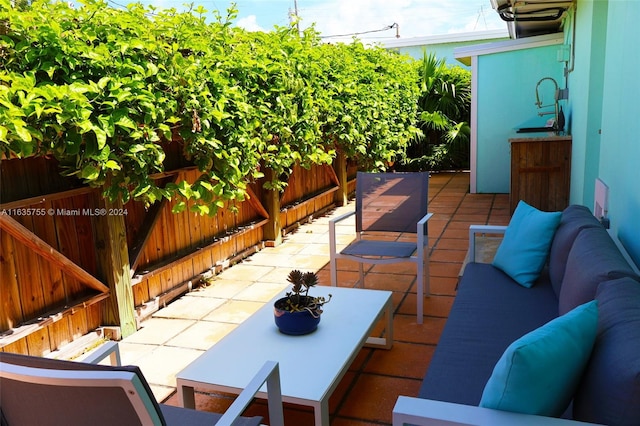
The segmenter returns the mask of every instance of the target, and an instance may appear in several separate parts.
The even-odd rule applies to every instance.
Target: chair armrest
[[[230,426],[239,418],[246,408],[252,401],[263,385],[266,383],[269,418],[269,424],[275,426],[284,426],[283,405],[278,362],[272,361],[267,361],[217,422],[215,426]]]
[[[423,246],[425,245],[425,229],[427,222],[433,215],[433,213],[427,213],[425,216],[420,219],[417,223],[417,244],[419,249]]]
[[[477,234],[485,234],[489,233],[496,234],[504,234],[508,226],[500,225],[470,225],[469,230],[469,262],[475,262],[475,257],[476,253],[475,246],[475,238]]]
[[[108,341],[100,346],[79,361],[91,364],[97,364],[108,356],[110,357],[110,365],[115,366],[121,366],[121,360],[118,343],[115,341]]]
[[[392,426],[402,426],[407,424],[419,426],[454,425],[481,425],[502,426],[525,425],[549,426],[594,425],[591,423],[587,423],[571,420],[517,413],[472,406],[412,397],[400,396],[397,400],[393,410]]]
[[[351,216],[355,215],[355,211],[351,211],[329,220],[329,227],[330,247],[330,251],[333,257],[336,252],[336,248],[337,244],[336,239],[336,223],[345,220]]]
[[[335,225],[336,223],[346,219],[347,218],[351,216],[355,215],[355,211],[352,211],[345,213],[330,220],[329,221],[330,225]]]

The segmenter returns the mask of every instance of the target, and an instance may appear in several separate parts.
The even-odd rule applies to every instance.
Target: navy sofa
[[[496,363],[509,345],[520,337],[578,306],[596,298],[599,302],[598,337],[583,379],[563,417],[598,424],[640,424],[640,278],[625,259],[613,240],[586,207],[574,205],[563,211],[561,222],[554,236],[547,266],[534,286],[530,289],[519,285],[503,272],[490,264],[470,262],[464,270],[453,306],[419,392],[419,398],[430,400],[429,404],[416,404],[406,397],[400,397],[394,411],[394,424],[432,424],[441,415],[440,421],[454,421],[484,424],[542,423],[540,419],[505,417],[499,412],[478,407],[483,391]],[[553,424],[558,419],[543,418]],[[477,232],[484,232],[483,227],[478,227]]]

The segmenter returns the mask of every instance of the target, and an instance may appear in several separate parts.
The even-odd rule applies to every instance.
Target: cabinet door
[[[571,154],[571,140],[559,140],[557,141],[545,141],[517,142],[511,143],[511,182],[510,205],[512,214],[519,200],[523,200],[529,204],[543,211],[560,211],[567,207],[569,203]]]

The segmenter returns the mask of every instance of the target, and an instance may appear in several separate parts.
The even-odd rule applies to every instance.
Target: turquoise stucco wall
[[[606,2],[588,2],[580,7],[575,14],[570,14],[565,24],[565,44],[570,45],[574,44],[574,30],[575,32],[575,62],[567,64],[571,71],[568,78],[568,84],[570,91],[567,118],[573,136],[571,202],[593,207],[595,180],[598,176],[600,150],[604,72],[604,62],[600,59],[605,57],[606,38],[607,6]]]
[[[575,14],[571,15],[566,24],[566,44],[574,44],[572,33],[575,29],[575,67],[569,75],[569,122],[573,139],[571,202],[585,205],[592,210],[594,201],[594,184],[596,177],[601,179],[610,187],[608,211],[612,229],[629,252],[636,264],[640,264],[640,174],[640,53],[637,43],[640,38],[640,2],[612,0],[579,0]]]
[[[599,177],[610,187],[609,202],[609,214],[612,228],[635,260],[640,266],[640,77],[640,48],[637,44],[640,40],[640,2],[611,0],[608,4],[607,19],[606,48],[602,104],[602,130],[599,161]],[[578,10],[584,5],[578,3]],[[597,57],[591,63],[598,62]]]
[[[595,179],[601,178],[610,188],[608,210],[612,231],[621,241],[637,265],[640,265],[640,46],[640,1],[612,0],[577,0],[577,7],[571,10],[564,24],[564,44],[573,47],[574,60],[567,63],[558,60],[558,45],[525,49],[477,56],[477,66],[474,70],[476,81],[477,121],[476,130],[477,134],[476,191],[488,193],[509,193],[509,154],[508,139],[519,135],[514,132],[516,127],[531,127],[542,124],[547,117],[539,118],[534,104],[536,83],[543,76],[553,76],[561,87],[569,87],[569,99],[561,102],[566,112],[568,129],[573,138],[571,189],[570,202],[593,208]],[[566,65],[569,70],[565,81],[564,73]]]
[[[553,77],[562,87],[562,70],[557,61],[558,45],[548,46],[490,54],[478,56],[477,77],[477,157],[476,169],[477,173],[476,191],[480,193],[508,193],[510,189],[510,147],[507,139],[515,137],[542,136],[546,133],[516,134],[518,127],[535,127],[542,126],[554,115],[537,116],[539,111],[552,111],[553,108],[536,109],[535,85],[544,77]],[[545,105],[553,103],[553,83],[543,82],[539,91]]]

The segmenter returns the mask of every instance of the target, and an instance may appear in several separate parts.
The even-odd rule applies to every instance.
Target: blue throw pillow
[[[520,201],[516,208],[507,228],[503,239],[497,250],[493,261],[493,265],[503,271],[519,284],[529,288],[535,283],[544,267],[555,232],[561,220],[561,212],[543,212],[529,205],[525,201]]]
[[[497,363],[489,380],[485,386],[480,403],[481,407],[521,413],[556,417],[562,415],[569,404],[577,387],[594,345],[597,332],[598,309],[596,300],[575,308],[570,312],[553,320],[520,338],[509,346]]]

